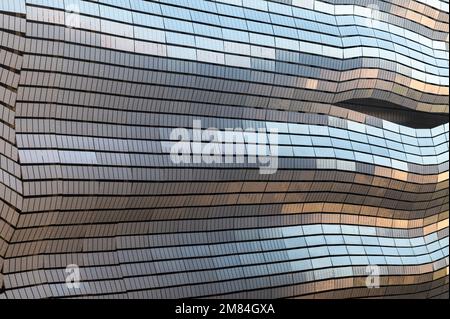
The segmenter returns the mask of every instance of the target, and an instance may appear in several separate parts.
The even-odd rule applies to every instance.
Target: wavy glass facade
[[[231,298],[313,298],[386,297],[448,298],[449,260],[449,121],[449,16],[448,1],[432,0],[359,1],[355,0],[188,0],[9,0],[0,2],[0,298],[89,297],[135,298],[220,297]],[[277,172],[261,174],[256,163],[174,163],[170,155],[173,128],[184,128],[193,136],[193,121],[201,121],[203,128],[260,128],[277,130]],[[67,265],[79,266],[81,284],[77,288],[67,286]],[[376,266],[380,287],[369,287],[366,280]],[[243,144],[249,155],[252,141],[243,136]]]

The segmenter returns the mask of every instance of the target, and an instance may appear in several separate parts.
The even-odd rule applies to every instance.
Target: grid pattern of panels
[[[317,10],[262,1],[244,1],[241,5],[203,1],[152,3],[145,1],[101,1],[97,3],[77,1],[58,2],[56,7],[44,7],[42,1],[28,1],[27,16],[31,21],[32,35],[37,36],[39,22],[51,22],[55,26],[43,25],[44,38],[57,47],[58,37],[51,36],[63,25],[71,24],[71,15],[63,12],[75,6],[81,15],[76,24],[79,28],[64,33],[64,41],[79,42],[77,38],[83,38],[83,45],[101,48],[108,48],[161,57],[167,57],[251,70],[267,75],[262,79],[252,76],[247,79],[272,88],[259,93],[282,99],[309,100],[334,103],[348,99],[370,97],[390,101],[414,109],[436,112],[448,112],[446,97],[448,93],[448,52],[445,45],[448,39],[437,36],[440,40],[391,24],[392,17],[388,15],[382,19],[369,18],[372,11],[357,5],[325,5],[315,0]],[[338,12],[333,15],[323,12]]]
[[[13,0],[0,3],[0,298],[85,297],[132,298],[228,297],[247,298],[448,297],[449,244],[448,239],[449,123],[418,130],[342,107],[341,102],[364,99],[393,105],[435,116],[449,113],[448,2],[439,0],[383,1],[323,0],[264,1],[260,0]],[[174,161],[172,149],[177,145],[187,151],[189,159],[203,158],[193,140],[195,122],[200,120],[202,129],[213,128],[220,138],[210,145],[221,154],[216,161]],[[260,165],[251,160],[257,151],[270,155],[275,147],[277,170],[272,174],[261,174]],[[66,285],[67,265],[79,265],[82,284],[75,290]],[[379,266],[380,289],[366,287],[367,265]],[[171,137],[175,129],[184,131],[190,140],[180,144]],[[243,129],[232,137],[226,134],[229,127]],[[278,139],[272,143],[270,132],[276,130]],[[250,128],[265,130],[258,134],[249,132]],[[244,160],[226,162],[240,155]]]

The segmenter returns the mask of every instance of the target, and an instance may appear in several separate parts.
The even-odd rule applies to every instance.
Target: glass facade
[[[296,297],[448,297],[449,61],[448,0],[375,1],[366,7],[361,1],[315,0],[0,0],[0,298],[89,297],[173,298],[192,297],[273,298]],[[194,162],[199,152],[193,140],[182,144],[194,161],[173,162],[174,130],[183,130],[191,140],[195,138],[194,121],[201,121],[203,129],[214,128],[224,137],[211,143],[211,150],[223,151],[232,146],[227,160]],[[258,164],[250,161],[261,138],[265,155],[276,149],[277,169],[273,174],[260,174]],[[79,266],[81,285],[73,290],[66,285],[67,265]],[[365,286],[368,267],[378,267],[381,290]],[[224,132],[239,127],[237,143]],[[244,133],[258,128],[262,133]],[[242,155],[243,162],[232,161]]]

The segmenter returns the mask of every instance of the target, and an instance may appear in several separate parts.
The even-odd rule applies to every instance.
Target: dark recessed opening
[[[396,104],[385,101],[373,99],[355,99],[353,100],[349,100],[335,104],[338,106],[356,111],[376,117],[402,125],[414,128],[432,128],[445,123],[449,122],[448,113],[435,113],[421,112],[406,108]]]

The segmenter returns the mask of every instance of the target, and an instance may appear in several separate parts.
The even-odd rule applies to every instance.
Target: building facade
[[[0,2],[0,298],[92,297],[144,298],[216,297],[221,298],[314,298],[389,297],[448,298],[449,249],[448,234],[449,59],[448,0],[321,0],[188,0],[10,0]]]

